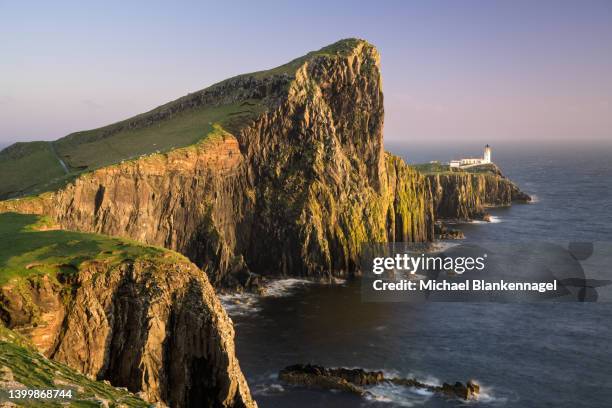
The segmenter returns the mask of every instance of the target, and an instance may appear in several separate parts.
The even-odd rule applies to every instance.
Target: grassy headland
[[[53,142],[40,142],[18,143],[0,151],[0,200],[56,190],[83,172],[157,152],[164,152],[194,144],[207,138],[215,123],[231,132],[240,129],[270,107],[270,95],[285,89],[298,68],[310,59],[322,56],[334,56],[347,54],[362,40],[346,39],[312,52],[276,68],[237,76],[172,101],[149,111],[107,126],[90,130],[75,132]]]
[[[118,238],[113,238],[104,235],[83,233],[54,229],[53,224],[45,217],[12,213],[2,213],[0,217],[0,286],[15,278],[28,278],[33,276],[46,274],[53,278],[60,272],[65,273],[76,273],[81,263],[91,259],[106,260],[118,263],[127,259],[144,258],[154,258],[158,261],[170,261],[182,255],[160,248],[142,245],[130,240]]]

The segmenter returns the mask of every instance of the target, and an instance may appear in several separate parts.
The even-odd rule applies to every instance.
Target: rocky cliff
[[[431,186],[435,216],[439,219],[455,219],[462,220],[479,219],[484,216],[487,207],[509,206],[514,202],[528,202],[532,199],[523,192],[511,181],[502,174],[496,166],[490,165],[491,169],[482,169],[482,171],[457,171],[427,174],[427,178]]]
[[[8,329],[0,322],[0,406],[4,408],[17,407],[71,407],[100,406],[140,408],[150,407],[151,405],[127,390],[116,388],[103,381],[97,381],[82,374],[61,363],[45,358],[27,339]],[[59,391],[63,390],[65,398],[56,398],[50,401],[48,394],[38,398],[29,398],[8,402],[11,390],[16,391],[50,389],[51,387]]]
[[[356,272],[361,247],[365,242],[404,241],[424,241],[433,239],[433,210],[430,190],[425,178],[383,150],[382,135],[384,110],[378,51],[371,45],[362,40],[344,40],[271,71],[239,77],[180,101],[194,100],[196,104],[255,103],[266,108],[248,120],[227,120],[217,124],[204,140],[195,145],[108,166],[80,176],[61,190],[41,195],[38,199],[4,203],[4,208],[36,210],[50,215],[64,228],[123,236],[177,250],[206,270],[214,284],[244,282],[250,272],[318,277],[343,276]],[[181,103],[177,109],[191,109],[193,104]],[[154,126],[155,122],[149,122],[132,126]]]
[[[33,231],[24,216],[5,214],[0,217],[4,229],[0,237],[0,320],[11,329],[26,337],[45,356],[99,380],[108,380],[113,386],[124,387],[151,402],[163,402],[173,407],[256,407],[234,353],[234,332],[232,322],[226,314],[205,274],[184,257],[174,252],[95,235],[75,233],[52,229],[47,224],[44,231]],[[7,240],[11,240],[12,252],[7,256]],[[4,231],[6,225],[14,227],[12,231]]]

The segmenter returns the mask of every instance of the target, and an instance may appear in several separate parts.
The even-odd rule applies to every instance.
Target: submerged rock
[[[389,383],[397,385],[418,388],[441,394],[447,397],[467,400],[477,398],[480,391],[480,386],[471,379],[465,384],[458,382],[452,385],[445,383],[441,386],[424,383],[412,378],[386,378],[382,371],[368,371],[358,368],[351,369],[343,368],[326,368],[322,366],[307,364],[296,364],[285,368],[279,372],[279,379],[285,383],[312,388],[338,390],[355,394],[361,397],[372,393],[364,387],[385,383]]]

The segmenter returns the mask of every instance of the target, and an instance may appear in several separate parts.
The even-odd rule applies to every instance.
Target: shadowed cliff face
[[[482,218],[487,207],[509,206],[514,202],[527,202],[532,199],[520,190],[514,183],[502,175],[497,168],[497,173],[477,173],[459,172],[427,175],[427,179],[431,184],[434,210],[436,218],[466,220]]]
[[[18,285],[5,285],[0,290],[2,318],[9,326],[30,338],[36,347],[48,357],[66,364],[82,373],[110,381],[115,386],[126,387],[133,392],[142,392],[142,396],[150,402],[162,401],[173,407],[209,406],[214,407],[255,407],[234,353],[233,327],[206,278],[196,267],[187,261],[137,260],[112,265],[102,261],[86,261],[76,273],[61,275],[58,282],[46,276],[34,277]]]
[[[300,275],[316,277],[343,276],[357,272],[359,253],[364,242],[433,240],[433,211],[430,191],[425,178],[409,168],[399,159],[385,154],[382,145],[383,101],[379,56],[375,48],[364,41],[352,40],[341,43],[341,52],[319,52],[299,60],[292,76],[282,75],[284,86],[268,87],[264,94],[268,109],[248,124],[231,124],[224,129],[218,126],[204,143],[100,169],[80,177],[60,191],[44,195],[35,203],[24,199],[20,206],[49,214],[64,228],[130,237],[146,243],[165,246],[185,254],[208,273],[213,284],[234,283],[249,271],[265,274]],[[241,79],[236,87],[260,86],[259,80]],[[244,91],[251,99],[255,92]]]
[[[324,56],[314,58],[298,69],[285,102],[276,110],[265,115],[252,126],[243,130],[238,136],[244,154],[249,184],[256,188],[253,220],[248,231],[250,235],[243,248],[247,263],[254,271],[315,276],[324,276],[329,273],[340,276],[355,272],[362,244],[366,242],[383,242],[390,240],[424,241],[431,238],[429,225],[431,213],[427,200],[428,191],[422,178],[410,170],[397,158],[387,159],[383,150],[382,133],[384,111],[378,53],[370,44],[360,42],[346,56],[332,58]]]

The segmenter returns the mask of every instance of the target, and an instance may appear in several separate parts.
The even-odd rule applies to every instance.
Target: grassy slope
[[[155,258],[156,262],[170,262],[179,258],[183,259],[181,255],[164,249],[140,244],[126,239],[112,238],[108,236],[53,229],[46,218],[33,215],[27,215],[11,213],[2,213],[0,217],[0,286],[15,278],[26,278],[37,275],[47,274],[53,277],[59,272],[76,272],[83,261],[94,259],[107,259],[113,262],[120,262],[127,259],[142,258]]]
[[[65,139],[61,139],[56,142],[58,152],[70,167],[76,170],[97,168],[115,163],[121,160],[130,159],[154,152],[166,151],[193,144],[204,139],[210,132],[214,123],[226,125],[229,120],[241,117],[247,120],[263,110],[263,106],[254,101],[244,101],[244,103],[214,107],[201,107],[182,112],[169,119],[158,122],[148,126],[135,129],[121,130],[106,137],[99,137],[103,132],[110,130],[118,124],[98,129],[76,133]]]
[[[425,175],[440,174],[472,173],[475,174],[485,174],[489,173],[492,174],[499,175],[499,169],[493,164],[488,164],[471,167],[462,169],[454,168],[451,169],[449,165],[445,164],[437,163],[426,163],[422,164],[416,164],[412,165],[415,169]]]
[[[194,94],[191,94],[129,119],[100,128],[71,134],[54,142],[33,142],[21,145],[21,150],[26,150],[21,158],[16,158],[4,151],[0,153],[0,199],[15,197],[55,190],[84,171],[90,170],[155,152],[162,152],[193,144],[206,138],[215,122],[223,127],[238,128],[249,122],[268,108],[261,100],[247,100],[219,106],[215,104],[186,109],[161,120],[156,120],[156,115],[174,106],[179,106]],[[308,54],[276,68],[238,76],[211,86],[207,89],[218,87],[231,80],[242,77],[252,77],[260,79],[274,75],[293,75],[298,68],[310,59],[319,56],[343,55],[351,51],[362,40],[346,39]],[[54,149],[69,167],[70,174],[66,175],[55,156]],[[133,120],[143,120],[146,125],[130,126]]]
[[[4,194],[16,193],[25,190],[32,190],[39,186],[63,179],[65,177],[65,173],[59,161],[54,152],[50,142],[32,142],[28,143],[18,143],[0,152],[0,176],[0,197]]]
[[[416,164],[412,165],[415,169],[423,174],[434,174],[451,173],[452,171],[449,165],[446,165],[438,163],[425,163],[423,164]]]
[[[19,406],[32,407],[61,407],[65,406],[80,407],[100,407],[102,399],[106,401],[110,407],[120,404],[130,407],[146,407],[150,405],[127,392],[116,388],[105,383],[92,380],[62,364],[49,360],[39,353],[35,349],[27,340],[3,326],[0,321],[0,405],[8,399],[8,390],[21,388],[38,389],[57,389],[72,390],[72,399],[56,400],[9,400]],[[10,371],[13,382],[7,382],[6,372],[7,367]]]

